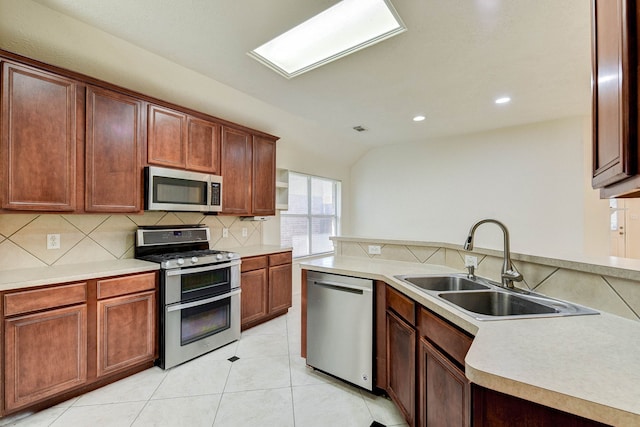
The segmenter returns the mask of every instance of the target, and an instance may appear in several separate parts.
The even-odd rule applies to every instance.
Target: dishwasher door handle
[[[372,289],[363,287],[349,285],[342,283],[327,281],[312,281],[315,285],[339,291],[353,293],[362,294],[365,292],[372,292]]]

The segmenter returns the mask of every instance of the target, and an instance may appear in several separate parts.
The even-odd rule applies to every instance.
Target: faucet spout
[[[503,287],[514,288],[513,281],[522,281],[523,277],[513,265],[510,256],[510,252],[509,233],[507,227],[502,223],[494,219],[484,219],[475,223],[471,228],[463,246],[464,250],[471,251],[473,248],[473,240],[476,229],[481,225],[485,223],[493,223],[499,226],[503,233],[503,264],[501,273],[502,283]]]

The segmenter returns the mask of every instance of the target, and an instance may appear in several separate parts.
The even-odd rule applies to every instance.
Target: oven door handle
[[[218,296],[205,299],[182,304],[174,305],[169,306],[166,308],[167,312],[179,311],[180,310],[199,306],[207,304],[221,300],[240,294],[242,290],[238,289],[237,290]]]
[[[240,265],[240,260],[230,262],[226,263],[209,265],[201,267],[193,268],[185,268],[171,269],[166,271],[166,276],[178,276],[186,274],[196,273],[208,271],[212,271],[227,268],[236,266]]]

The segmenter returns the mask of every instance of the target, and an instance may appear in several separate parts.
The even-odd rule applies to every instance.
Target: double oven
[[[143,227],[138,229],[136,237],[136,258],[160,263],[159,328],[159,356],[158,365],[164,369],[171,368],[236,340],[240,338],[240,259],[238,254],[231,252],[209,250],[210,228],[196,225],[183,226]]]

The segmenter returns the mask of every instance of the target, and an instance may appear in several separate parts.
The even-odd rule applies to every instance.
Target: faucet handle
[[[469,278],[467,279],[473,280],[475,279],[475,275],[474,273],[475,269],[474,265],[468,265],[466,267],[468,271],[467,277]]]

